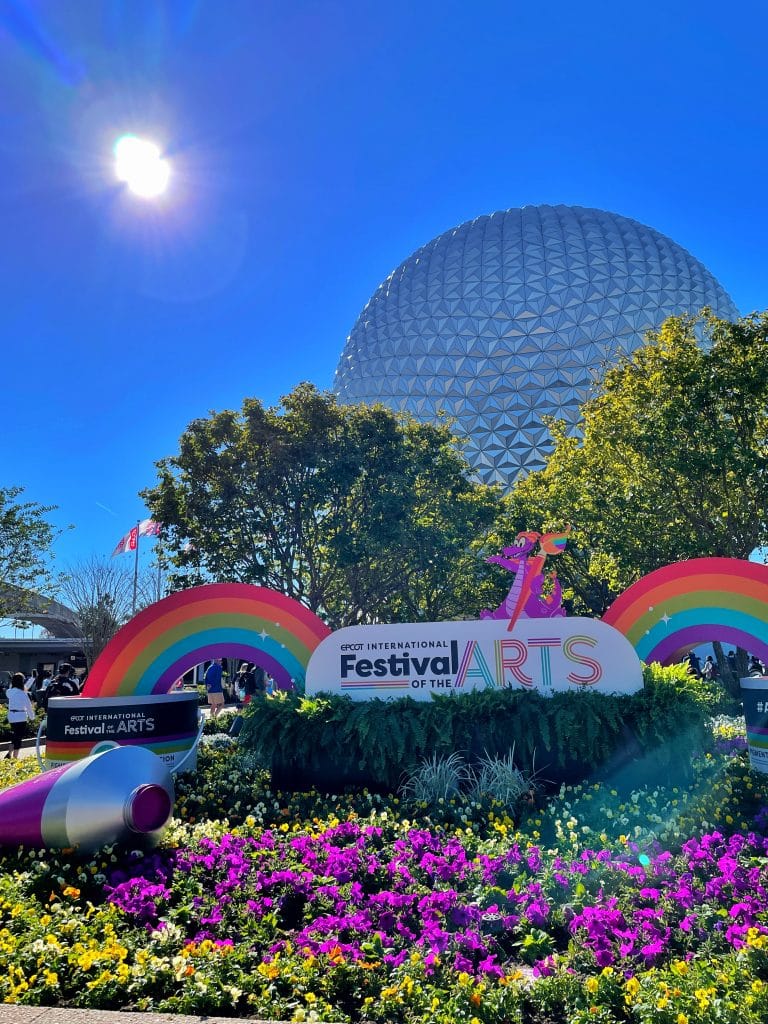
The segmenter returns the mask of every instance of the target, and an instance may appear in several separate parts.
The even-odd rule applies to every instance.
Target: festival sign
[[[152,751],[170,770],[175,770],[195,746],[199,733],[198,696],[196,691],[192,693],[182,692],[153,696],[98,698],[69,697],[51,698],[47,710],[45,762],[48,768],[58,767],[115,746],[140,746]],[[186,767],[194,768],[194,756],[186,760]]]
[[[593,691],[605,694],[629,694],[643,688],[641,664],[631,644],[620,632],[595,619],[561,617],[552,619],[519,619],[510,633],[507,620],[489,618],[477,621],[351,626],[332,633],[321,642],[311,656],[307,670],[306,693],[348,694],[355,700],[409,696],[419,700],[429,700],[433,694],[462,693],[477,689],[514,689],[550,695],[559,692]]]

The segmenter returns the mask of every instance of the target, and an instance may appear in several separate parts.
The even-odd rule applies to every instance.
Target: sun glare
[[[154,142],[128,134],[120,137],[114,145],[115,172],[118,179],[126,184],[132,193],[142,198],[155,198],[164,193],[168,185],[171,170],[169,162],[162,157],[160,149]]]

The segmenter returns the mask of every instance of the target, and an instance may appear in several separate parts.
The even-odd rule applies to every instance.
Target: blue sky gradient
[[[391,2],[256,3],[251,0],[0,0],[0,252],[3,348],[2,485],[24,485],[27,498],[60,506],[52,519],[75,526],[56,543],[60,563],[111,551],[122,534],[144,513],[136,492],[155,481],[154,461],[175,452],[180,434],[192,418],[239,405],[247,394],[272,403],[304,378],[329,387],[346,335],[375,287],[405,257],[437,234],[479,214],[530,203],[564,203],[605,208],[644,222],[686,247],[716,275],[743,313],[768,306],[765,181],[768,164],[768,72],[764,52],[768,15],[763,4],[648,3],[627,11],[612,3],[562,4]],[[171,188],[162,203],[132,198],[113,177],[111,148],[122,132],[141,133],[158,141],[174,164]]]

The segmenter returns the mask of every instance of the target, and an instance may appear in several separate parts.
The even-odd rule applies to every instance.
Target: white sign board
[[[491,620],[352,626],[336,631],[322,641],[311,655],[306,674],[306,694],[325,692],[350,695],[355,700],[409,696],[426,701],[434,694],[460,693],[475,689],[504,689],[535,690],[543,694],[589,690],[607,694],[630,694],[643,687],[641,666],[634,648],[620,632],[597,619],[563,618],[518,620],[510,633],[507,620]]]

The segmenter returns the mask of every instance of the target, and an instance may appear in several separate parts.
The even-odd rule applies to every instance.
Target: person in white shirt
[[[12,759],[17,759],[24,735],[26,731],[26,721],[34,721],[34,711],[29,696],[25,690],[25,678],[23,673],[18,672],[13,675],[11,683],[7,691],[8,707],[7,715],[12,734],[8,755]]]

